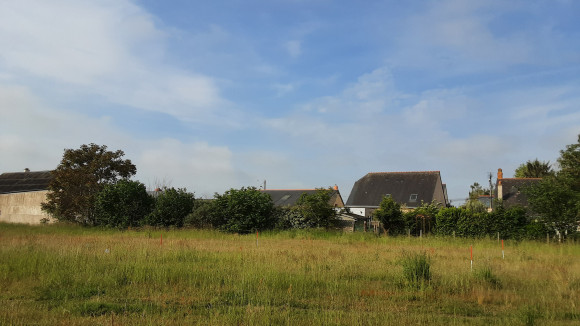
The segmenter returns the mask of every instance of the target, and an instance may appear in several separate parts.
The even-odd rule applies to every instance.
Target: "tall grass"
[[[48,225],[36,227],[0,224],[0,325],[110,324],[123,325],[311,325],[442,324],[501,325],[550,324],[571,325],[579,322],[580,282],[580,246],[567,244],[560,245],[531,242],[506,243],[506,258],[501,259],[501,248],[496,241],[444,238],[378,237],[370,233],[329,233],[321,231],[305,231],[265,232],[258,235],[232,235],[204,230],[162,230],[150,229],[123,231],[90,229],[73,226]],[[469,245],[474,247],[474,272],[470,270]],[[426,286],[402,286],[405,282],[422,284]],[[410,277],[406,273],[405,260],[409,262]]]

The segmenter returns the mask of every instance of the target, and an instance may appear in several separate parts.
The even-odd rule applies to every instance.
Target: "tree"
[[[580,133],[578,136],[578,140],[576,144],[567,145],[565,150],[560,150],[560,156],[558,159],[558,163],[560,167],[560,170],[558,174],[558,177],[568,184],[574,192],[580,192]]]
[[[529,203],[532,210],[545,225],[550,230],[559,232],[564,236],[575,233],[578,227],[580,219],[580,134],[576,144],[567,145],[565,150],[561,150],[558,160],[560,170],[552,176],[545,177],[539,183],[522,190],[527,194]]]
[[[515,171],[514,177],[519,178],[541,178],[554,175],[554,171],[552,170],[551,165],[549,161],[545,162],[543,161],[539,161],[537,158],[533,161],[529,160],[525,163],[521,164]]]
[[[431,201],[433,202],[427,203],[422,202],[420,206],[415,209],[410,211],[403,214],[405,222],[406,227],[410,230],[411,233],[416,235],[429,233],[435,228],[436,222],[436,216],[441,208],[441,204],[436,201]]]
[[[97,194],[95,204],[95,224],[112,227],[123,228],[138,226],[142,224],[145,218],[152,210],[154,199],[147,193],[145,185],[137,181],[122,180],[115,184],[106,185],[104,189]]]
[[[61,162],[52,173],[53,178],[48,187],[47,201],[42,204],[42,209],[60,221],[69,221],[89,225],[95,225],[95,197],[106,185],[114,184],[123,179],[128,179],[136,173],[136,167],[128,160],[123,160],[124,152],[120,150],[114,152],[108,151],[105,145],[100,146],[92,143],[88,145],[83,145],[78,149],[65,149]]]
[[[240,189],[231,189],[227,191],[222,195],[216,193],[214,196],[213,209],[211,221],[213,226],[227,232],[240,233],[248,233],[260,230],[272,228],[275,223],[274,212],[274,206],[271,197],[266,193],[260,191],[253,187],[247,188],[243,187]]]
[[[403,215],[400,204],[396,203],[390,196],[384,196],[378,208],[373,213],[374,218],[380,221],[385,229],[391,234],[395,234],[402,233],[405,224],[404,223]]]
[[[171,226],[180,227],[184,226],[185,219],[193,210],[195,203],[194,204],[195,199],[193,194],[186,191],[186,189],[164,188],[155,196],[153,211],[147,216],[145,220],[148,225],[153,226],[167,227]]]
[[[324,189],[317,189],[316,193],[312,194],[303,193],[296,203],[298,213],[299,213],[307,224],[311,227],[323,227],[327,228],[333,225],[336,221],[337,214],[334,208],[330,203],[330,200],[332,196],[332,189]]]

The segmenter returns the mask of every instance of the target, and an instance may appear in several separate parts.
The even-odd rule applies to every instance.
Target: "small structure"
[[[422,202],[428,203],[434,201],[438,202],[445,206],[448,206],[448,198],[445,184],[442,183],[439,171],[419,171],[417,172],[387,172],[369,173],[355,182],[346,204],[352,213],[362,216],[370,218],[375,210],[378,208],[384,196],[388,196],[392,197],[394,201],[402,205],[405,205],[407,209],[413,209],[419,207]]]
[[[497,198],[502,201],[504,209],[516,206],[528,207],[528,203],[527,196],[521,191],[526,187],[531,186],[541,181],[543,178],[503,178],[503,173],[500,167],[497,174],[496,197]]]
[[[50,220],[49,216],[41,210],[41,205],[46,199],[46,195],[48,192],[48,186],[52,178],[50,171],[45,171],[31,172],[28,168],[22,172],[4,173],[0,175],[0,221],[12,223],[39,224],[44,220]]]

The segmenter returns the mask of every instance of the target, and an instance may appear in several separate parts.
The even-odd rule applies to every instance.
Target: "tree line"
[[[494,237],[498,234],[505,239],[539,239],[557,234],[563,238],[578,237],[580,224],[580,134],[576,143],[568,145],[561,151],[557,163],[557,169],[553,170],[549,162],[527,161],[516,169],[515,176],[522,178],[542,178],[539,182],[534,183],[519,190],[527,196],[528,207],[517,207],[504,208],[502,200],[495,200],[493,212],[488,212],[485,206],[477,199],[479,195],[492,193],[476,183],[472,185],[468,201],[461,207],[442,207],[436,203],[424,203],[418,208],[408,212],[389,197],[384,197],[379,207],[374,213],[374,218],[382,222],[385,229],[391,234],[402,234],[408,232],[415,234],[426,233],[475,237],[490,236]]]
[[[145,226],[162,227],[209,227],[228,232],[245,233],[274,228],[280,229],[320,227],[333,227],[337,221],[337,213],[330,204],[332,190],[319,188],[315,194],[304,193],[293,207],[275,207],[270,196],[254,187],[243,187],[239,189],[231,189],[222,194],[216,193],[211,200],[195,198],[194,194],[180,188],[164,187],[152,193],[148,192],[144,184],[130,179],[136,174],[136,167],[129,159],[123,159],[124,151],[108,151],[107,146],[90,143],[77,149],[66,149],[60,163],[52,173],[47,200],[42,205],[43,210],[59,221],[76,223],[88,226],[101,226],[117,228],[124,228]]]

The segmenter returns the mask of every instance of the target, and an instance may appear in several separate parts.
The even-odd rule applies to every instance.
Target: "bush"
[[[213,210],[211,213],[211,222],[213,226],[227,232],[242,233],[250,233],[259,230],[269,229],[273,227],[276,221],[273,213],[274,209],[273,203],[270,196],[266,193],[260,191],[253,187],[246,188],[242,187],[240,190],[231,189],[222,195],[215,194],[215,199],[212,204]]]
[[[187,215],[184,221],[184,226],[198,228],[208,228],[212,226],[212,212],[214,208],[212,200],[201,200],[199,199],[194,201],[194,207],[192,213]]]
[[[105,186],[105,188],[97,194],[95,202],[95,225],[123,228],[132,227],[141,225],[144,219],[151,211],[153,203],[153,198],[147,193],[145,185],[136,181],[121,180],[118,183]]]
[[[155,197],[155,205],[153,211],[146,218],[146,223],[151,226],[160,226],[167,227],[171,226],[180,227],[184,226],[185,217],[192,212],[194,205],[194,195],[188,192],[184,189],[165,188]]]
[[[378,209],[375,210],[373,214],[374,218],[380,221],[385,229],[392,235],[398,234],[402,234],[404,231],[405,224],[402,211],[400,205],[393,200],[390,196],[385,196],[382,200]]]

